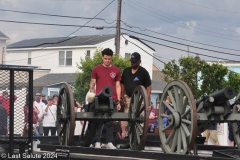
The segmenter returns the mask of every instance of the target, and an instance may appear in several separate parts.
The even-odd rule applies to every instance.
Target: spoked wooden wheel
[[[238,148],[239,150],[240,148],[240,122],[236,122],[238,123],[232,123],[232,125],[233,135]],[[239,93],[236,98],[235,101],[236,102],[238,102],[234,105],[232,113],[239,113],[240,109],[240,103],[239,105],[240,99],[240,93]]]
[[[130,117],[131,117],[129,122],[128,129],[130,144],[131,149],[136,150],[143,150],[144,148],[145,143],[147,135],[148,129],[148,125],[149,115],[148,106],[150,105],[147,97],[147,93],[144,87],[142,86],[137,86],[134,91],[131,98],[130,106],[129,111]]]
[[[194,98],[192,93],[190,89],[186,83],[182,81],[171,81],[165,88],[161,97],[158,120],[159,122],[159,134],[162,146],[163,151],[167,153],[178,154],[185,154],[193,147],[197,132],[197,119],[196,106]],[[166,99],[170,99],[171,102],[166,101]],[[164,121],[168,123],[165,123],[166,126],[164,126]]]
[[[57,121],[56,123],[58,136],[60,144],[61,145],[71,146],[73,142],[74,137],[75,123],[75,115],[74,104],[74,100],[71,88],[68,83],[64,83],[60,89],[58,102],[57,107]]]

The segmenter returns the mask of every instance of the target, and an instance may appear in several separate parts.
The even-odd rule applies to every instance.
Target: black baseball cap
[[[141,55],[137,52],[135,52],[131,54],[131,58],[130,61],[135,63],[140,60],[141,60]]]

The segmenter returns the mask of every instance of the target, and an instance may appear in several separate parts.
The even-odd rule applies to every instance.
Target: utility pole
[[[188,48],[188,58],[190,55],[189,50],[189,46],[187,46]]]
[[[121,31],[120,33],[121,18],[121,10],[122,0],[118,0],[118,4],[117,17],[117,23],[116,30],[115,45],[115,54],[119,55],[120,49],[120,39]]]
[[[2,54],[2,65],[4,61],[3,62],[4,57],[4,53],[5,47],[3,47]]]

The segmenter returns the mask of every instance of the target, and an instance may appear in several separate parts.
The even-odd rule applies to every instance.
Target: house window
[[[48,95],[53,96],[55,94],[57,94],[58,96],[59,92],[59,88],[48,88]]]
[[[28,64],[31,64],[31,52],[28,52]]]
[[[131,53],[125,53],[125,59],[128,60],[130,59]]]
[[[72,66],[72,51],[59,51],[59,65],[62,66]]]
[[[86,56],[90,57],[90,50],[87,50],[87,52]]]

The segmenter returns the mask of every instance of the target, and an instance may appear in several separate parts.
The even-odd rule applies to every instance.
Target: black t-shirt
[[[125,89],[127,96],[131,97],[134,90],[136,86],[141,85],[143,85],[145,88],[151,85],[151,81],[150,76],[147,70],[144,68],[140,66],[138,70],[133,74],[132,73],[132,68],[130,67],[126,68],[123,72],[122,77],[121,84],[124,84],[125,88]]]

